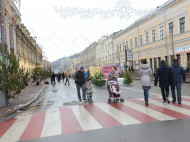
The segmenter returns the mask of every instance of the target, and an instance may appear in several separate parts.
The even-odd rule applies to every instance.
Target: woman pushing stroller
[[[112,66],[112,69],[108,75],[107,86],[107,88],[109,96],[108,103],[114,102],[113,103],[120,101],[119,100],[121,101],[119,102],[124,102],[124,99],[120,97],[122,96],[120,95],[121,93],[119,86],[118,79],[117,81],[118,76],[117,69],[115,66]],[[112,100],[113,97],[113,102]]]

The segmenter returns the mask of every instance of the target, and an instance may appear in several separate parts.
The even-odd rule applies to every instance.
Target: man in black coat
[[[181,98],[181,87],[182,77],[184,82],[186,79],[186,75],[182,66],[181,67],[176,59],[175,60],[174,58],[173,63],[171,67],[172,77],[172,81],[171,88],[173,101],[171,102],[174,103],[176,102],[176,99],[175,88],[177,88],[177,96],[178,104],[181,104],[182,99]]]
[[[56,74],[53,72],[51,76],[51,82],[52,84],[56,84],[55,80]]]
[[[80,92],[80,88],[82,88],[83,100],[86,101],[87,100],[86,97],[86,91],[85,82],[86,84],[84,72],[84,67],[80,67],[80,70],[75,73],[74,78],[76,84],[78,96],[78,98],[80,102],[82,101]]]
[[[161,65],[159,69],[158,67],[157,73],[155,79],[154,85],[157,86],[158,78],[159,80],[159,86],[161,89],[161,91],[163,99],[163,103],[166,103],[167,100],[167,103],[170,103],[169,98],[168,100],[169,94],[169,85],[171,84],[172,78],[171,74],[171,70],[170,68],[166,66],[165,60],[161,60]]]

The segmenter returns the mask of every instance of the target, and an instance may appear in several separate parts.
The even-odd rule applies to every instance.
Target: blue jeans
[[[180,82],[175,85],[171,85],[171,89],[173,101],[177,101],[176,100],[175,88],[177,88],[177,97],[178,103],[181,103],[181,99],[182,101],[181,96],[181,82]]]
[[[149,89],[144,89],[144,97],[145,101],[148,101],[149,93]]]

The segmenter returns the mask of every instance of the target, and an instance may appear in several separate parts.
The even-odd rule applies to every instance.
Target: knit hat
[[[84,67],[80,67],[80,70],[84,70]]]

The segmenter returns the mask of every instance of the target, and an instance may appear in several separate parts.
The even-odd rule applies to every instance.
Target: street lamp
[[[35,38],[35,42],[36,54],[36,67],[37,65],[37,37],[35,35],[34,40]]]
[[[4,65],[5,63],[5,43],[4,39],[5,41],[4,37],[5,39],[4,34],[4,18],[3,7],[3,3],[2,1],[4,0],[0,0],[1,14],[1,34],[2,38],[1,36],[2,44],[2,61]],[[8,100],[6,94],[5,82],[4,77],[2,81],[3,89],[2,94],[0,94],[0,107],[5,106],[9,105],[8,104]],[[4,70],[2,67],[3,72],[3,76],[4,76],[6,75]]]

